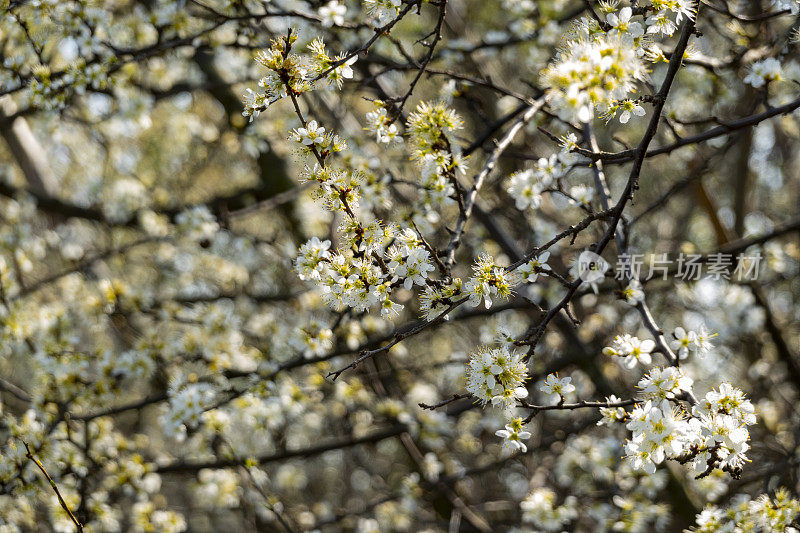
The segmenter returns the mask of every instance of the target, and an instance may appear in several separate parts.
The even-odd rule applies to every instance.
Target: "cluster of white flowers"
[[[620,441],[613,437],[605,437],[595,434],[583,434],[570,436],[556,460],[555,467],[550,469],[547,476],[561,489],[559,493],[575,497],[579,503],[581,511],[570,518],[569,522],[559,525],[551,524],[548,530],[544,524],[534,524],[536,531],[626,531],[631,532],[652,531],[666,531],[672,512],[670,506],[659,502],[655,497],[667,485],[668,475],[660,471],[650,474],[634,471],[628,462],[618,462],[622,450]],[[572,508],[566,498],[563,507]],[[613,492],[613,498],[607,499],[608,492]]]
[[[199,504],[211,508],[229,508],[234,507],[239,504],[239,494],[240,490],[237,478],[234,471],[225,469],[202,469],[198,474],[198,483],[193,489],[194,494]]]
[[[632,433],[631,439],[625,444],[625,451],[634,468],[643,470],[648,473],[654,473],[657,465],[661,463],[667,458],[678,458],[686,448],[692,434],[691,429],[682,411],[670,404],[667,399],[659,403],[649,401],[633,409],[630,415],[630,420],[626,426]]]
[[[430,253],[423,245],[413,231],[407,228],[397,237],[399,243],[392,246],[387,252],[389,270],[393,273],[392,284],[403,279],[403,286],[407,289],[411,289],[413,285],[425,286],[430,272],[435,270]]]
[[[377,143],[388,144],[402,141],[397,125],[392,122],[388,114],[387,108],[383,102],[376,99],[373,103],[375,107],[373,110],[366,113],[366,125],[364,129],[374,135]]]
[[[183,211],[176,216],[176,228],[179,234],[192,241],[198,242],[210,239],[219,231],[219,225],[214,216],[206,205],[199,205]]]
[[[289,340],[289,345],[295,348],[307,358],[321,356],[329,352],[333,347],[333,331],[318,321],[311,320],[302,327],[298,328],[293,336]]]
[[[735,471],[748,461],[745,454],[749,448],[749,432],[746,426],[756,424],[755,408],[742,391],[727,383],[723,383],[715,390],[709,391],[697,406],[693,407],[693,415],[699,420],[700,430],[700,438],[692,444],[700,451],[693,460],[694,469],[701,473],[713,467]]]
[[[466,389],[483,404],[490,402],[495,406],[508,410],[515,406],[516,400],[527,397],[529,391],[523,386],[527,376],[527,367],[521,360],[521,355],[515,352],[510,352],[506,347],[494,348],[488,348],[484,347],[471,354],[466,366]]]
[[[676,367],[656,368],[650,370],[639,382],[637,386],[641,391],[644,398],[656,402],[666,399],[675,399],[681,397],[683,393],[691,391],[693,380],[687,376],[681,368]]]
[[[370,261],[358,258],[351,259],[340,253],[334,253],[329,262],[325,263],[326,267],[321,283],[324,299],[331,308],[338,310],[350,307],[358,311],[364,311],[378,303],[379,299],[387,296],[385,281],[379,269]]]
[[[463,121],[457,113],[441,102],[421,102],[409,116],[407,120],[408,135],[417,159],[421,159],[426,153],[445,150],[444,144],[449,144],[448,134],[452,134],[463,127]]]
[[[694,18],[696,13],[695,4],[695,0],[656,0],[651,3],[654,9],[654,13],[646,18],[645,22],[648,34],[657,34],[661,33],[665,36],[671,36],[684,18]]]
[[[628,415],[624,408],[620,407],[600,407],[600,411],[602,418],[597,423],[598,426],[607,425],[612,425],[615,423],[623,421]],[[605,399],[608,404],[612,404],[620,402],[620,399],[613,394]]]
[[[363,0],[363,6],[367,13],[373,17],[372,24],[377,27],[386,25],[398,16],[400,8],[402,4],[402,0]]]
[[[454,181],[453,177],[455,171],[466,172],[466,165],[457,155],[451,157],[451,153],[444,151],[433,151],[425,153],[419,160],[420,176],[420,184],[424,195],[422,204],[431,209],[440,209],[453,203],[455,190],[453,185]]]
[[[273,40],[270,49],[259,52],[256,56],[256,61],[268,70],[267,75],[260,79],[257,90],[247,88],[243,98],[244,109],[242,114],[252,119],[257,116],[275,101],[290,96],[296,96],[313,89],[315,80],[324,78],[329,86],[341,88],[344,80],[353,77],[352,64],[357,60],[357,56],[347,57],[343,54],[333,57],[326,52],[324,43],[321,38],[315,38],[308,46],[309,55],[302,55],[291,52],[298,37],[296,32],[291,32],[289,35]],[[327,5],[332,23],[337,23],[336,8]]]
[[[542,82],[548,87],[547,96],[548,102],[563,120],[575,120],[588,123],[594,117],[596,108],[605,108],[614,101],[626,99],[634,90],[634,81],[646,79],[646,70],[635,43],[643,37],[632,39],[630,35],[600,31],[597,22],[588,19],[584,19],[573,28],[573,34],[562,46],[554,62],[542,71]]]
[[[213,386],[209,383],[198,382],[196,383],[188,383],[182,386],[175,384],[171,386],[168,408],[163,417],[163,424],[165,433],[179,440],[184,440],[187,430],[194,428],[202,422],[204,413],[212,403],[215,395]]]
[[[309,80],[309,68],[307,58],[291,52],[292,47],[297,39],[297,34],[293,33],[286,37],[273,40],[271,48],[258,53],[255,59],[259,64],[268,69],[267,75],[260,79],[258,85],[260,90],[255,91],[247,87],[243,100],[244,107],[243,116],[249,116],[251,120],[256,117],[274,101],[285,97],[289,94],[300,94],[311,89],[311,84]]]
[[[530,208],[537,208],[541,205],[542,197],[541,193],[544,186],[537,178],[535,171],[531,168],[511,174],[509,178],[509,185],[507,190],[510,196],[514,198],[517,209],[522,210]]]
[[[697,516],[696,521],[695,533],[717,533],[730,531],[762,533],[775,532],[794,533],[798,531],[795,520],[800,512],[800,501],[791,497],[789,491],[783,488],[779,488],[771,499],[766,493],[752,499],[746,495],[737,495],[731,504],[724,509],[714,506],[708,506]]]
[[[152,501],[141,501],[134,504],[132,510],[133,523],[134,531],[139,531],[143,532],[152,531],[157,531],[167,533],[179,533],[187,529],[187,524],[185,518],[180,514],[170,510],[161,509],[157,509]]]
[[[535,209],[541,205],[543,192],[556,188],[560,179],[565,177],[570,168],[580,157],[571,151],[577,146],[577,138],[574,133],[570,134],[562,139],[560,151],[547,157],[539,158],[534,167],[513,173],[509,178],[508,193],[515,201],[516,209],[523,210],[530,208]],[[584,195],[577,188],[573,187],[575,194],[571,194],[572,197]],[[592,189],[584,187],[589,194],[587,204],[591,199]]]
[[[451,204],[454,191],[453,185],[457,173],[465,173],[467,169],[467,158],[462,155],[460,145],[452,136],[455,132],[463,127],[463,122],[460,116],[442,102],[421,102],[409,116],[406,125],[410,145],[413,151],[412,158],[417,161],[420,171],[420,183],[425,193],[424,204],[434,207],[441,207]]]
[[[531,524],[540,531],[551,532],[563,531],[566,525],[578,516],[578,499],[574,496],[568,496],[561,504],[557,504],[557,494],[549,488],[537,488],[530,492],[520,504],[523,522]]]
[[[325,155],[340,152],[346,149],[346,142],[341,138],[331,132],[326,133],[326,128],[319,126],[316,120],[311,120],[302,127],[297,128],[292,131],[290,135],[290,140],[297,142],[301,147],[301,151],[306,152],[311,152],[316,151]]]
[[[117,222],[123,222],[129,219],[134,212],[144,207],[148,200],[148,195],[145,186],[138,180],[131,178],[123,178],[115,181],[104,191],[103,211],[105,215],[109,220]]]
[[[436,318],[448,309],[451,304],[453,304],[455,297],[461,293],[461,278],[454,278],[447,284],[430,285],[426,286],[419,298],[420,310],[423,318],[430,321]]]
[[[628,334],[624,334],[616,336],[611,346],[603,348],[603,354],[607,356],[615,356],[623,358],[624,365],[628,368],[634,368],[638,362],[643,365],[647,365],[651,364],[652,360],[651,354],[655,347],[654,341],[648,339],[642,340]]]
[[[481,254],[473,267],[473,276],[466,281],[463,286],[464,295],[469,296],[468,305],[475,307],[483,300],[487,309],[492,306],[492,297],[496,296],[507,300],[511,295],[513,287],[519,284],[520,278],[518,271],[510,271],[504,267],[497,265],[493,257],[487,254]]]
[[[779,60],[775,58],[765,58],[767,59],[757,61],[751,65],[745,78],[744,82],[755,88],[759,88],[772,81],[780,81],[783,77],[783,69]]]
[[[528,208],[538,208],[541,204],[543,191],[554,184],[554,182],[565,175],[566,167],[556,153],[547,158],[541,158],[537,161],[536,168],[528,169],[512,174],[509,179],[508,193],[514,199],[517,209],[524,210]]]
[[[717,335],[710,333],[703,325],[698,332],[685,330],[683,327],[678,327],[674,330],[673,335],[674,339],[670,343],[671,347],[678,355],[680,359],[685,359],[691,354],[699,357],[703,357],[713,349],[713,345],[709,340]]]
[[[345,242],[337,251],[330,250],[330,242],[313,238],[301,247],[294,267],[301,279],[317,282],[323,293],[323,299],[334,309],[341,310],[347,307],[363,312],[378,305],[384,318],[398,313],[402,306],[389,299],[394,289],[401,286],[408,290],[415,286],[426,287],[420,302],[422,315],[432,318],[451,303],[450,299],[460,293],[460,279],[442,281],[431,280],[431,273],[436,270],[430,250],[412,229],[381,225],[377,220],[366,225],[358,219],[354,210],[359,207],[359,192],[363,180],[359,174],[326,166],[306,167],[305,179],[316,182],[321,186],[313,193],[331,210],[344,211],[347,216],[337,229]],[[408,119],[409,138],[415,149],[414,156],[424,168],[434,159],[436,176],[464,168],[463,158],[441,147],[450,145],[447,136],[461,126],[461,120],[454,112],[443,105],[421,103]],[[310,121],[303,127],[293,131],[291,138],[302,146],[306,155],[313,149],[322,150],[313,154],[318,160],[343,149],[345,145],[335,136],[331,137],[316,121]],[[379,105],[374,115],[368,116],[370,124],[367,129],[373,129],[380,140],[390,141],[396,134],[396,128],[390,122],[383,107]]]
[[[341,90],[344,80],[353,78],[353,74],[352,66],[357,60],[357,55],[352,55],[348,57],[344,52],[334,57],[330,56],[327,52],[324,43],[321,38],[317,37],[307,46],[311,57],[310,70],[315,79],[324,76],[327,82],[328,86],[335,86]]]
[[[32,74],[27,85],[27,97],[30,104],[36,108],[52,110],[62,108],[67,104],[70,93],[84,94],[89,90],[101,91],[110,89],[113,85],[113,79],[111,75],[112,65],[110,61],[106,60],[88,65],[83,58],[79,58],[69,64],[67,70],[63,76],[54,76],[49,66],[43,65],[35,65],[32,69]]]
[[[600,241],[607,220],[594,206],[601,191],[587,182],[596,169],[577,143],[592,147],[590,120],[634,122],[670,92],[654,145],[705,137],[709,109],[733,110],[741,89],[727,86],[745,58],[744,84],[783,103],[792,84],[772,83],[792,76],[798,29],[777,9],[800,13],[799,0],[772,0],[773,7],[749,23],[739,2],[703,10],[700,61],[690,47],[680,73],[662,94],[647,96],[662,77],[666,57],[681,58],[674,33],[695,11],[698,0],[602,1],[575,7],[580,21],[567,31],[568,1],[506,0],[460,18],[475,28],[443,27],[446,2],[399,0],[354,0],[264,3],[255,13],[246,1],[186,9],[182,0],[147,3],[39,0],[10,3],[0,26],[6,53],[0,71],[4,111],[18,126],[30,120],[57,177],[57,189],[34,184],[27,164],[1,171],[2,194],[19,200],[0,199],[0,487],[0,531],[75,529],[65,508],[74,509],[86,531],[171,531],[244,524],[281,527],[277,520],[303,531],[340,527],[362,531],[409,531],[440,522],[418,483],[453,479],[471,498],[522,499],[520,527],[538,531],[664,531],[674,510],[658,498],[670,489],[664,461],[688,464],[699,479],[680,479],[693,493],[730,497],[725,484],[749,459],[754,407],[741,390],[726,382],[697,399],[692,378],[704,384],[718,363],[708,329],[693,326],[701,317],[732,346],[742,337],[729,331],[756,333],[774,302],[779,323],[789,307],[766,284],[767,306],[745,285],[700,281],[654,302],[684,313],[666,341],[679,358],[671,368],[649,368],[665,340],[650,321],[654,341],[622,333],[603,350],[637,375],[579,354],[617,323],[632,333],[637,312],[647,313],[642,284],[626,275],[619,296],[636,309],[612,304],[611,290],[596,294],[611,265],[587,249],[571,266],[571,275],[595,289],[594,295],[569,289],[549,252]],[[800,504],[779,490],[773,498],[737,499],[728,508],[708,508],[697,518],[698,531],[793,531]],[[247,126],[214,91],[194,91],[199,65],[185,67],[187,49],[207,51],[202,75],[229,81],[250,77],[248,67],[264,66],[266,75],[246,93],[244,115],[252,118],[282,98],[270,123]],[[733,364],[724,373],[781,389],[757,397],[782,446],[794,444],[779,422],[792,408],[781,401],[786,372],[769,346],[745,369]],[[300,176],[327,213],[309,204],[303,188],[279,211],[266,212],[268,201],[243,210],[264,164],[287,152],[301,156],[300,171],[256,191],[267,197]],[[610,190],[619,190],[629,153],[648,154],[651,130],[639,150],[609,151],[635,145],[640,131],[601,127],[597,131]],[[485,181],[477,204],[463,195],[470,156],[490,170],[497,155],[507,166],[526,152],[538,155],[503,183]],[[527,453],[533,426],[543,434],[525,464],[504,466],[489,484],[468,478],[483,467],[482,449]],[[758,163],[794,133],[768,111],[752,138]],[[577,392],[607,394],[583,367],[588,361],[620,388],[641,375],[637,395],[571,402]],[[376,356],[377,372],[353,372],[333,382],[324,378],[346,352]],[[493,410],[461,412],[427,406],[462,384],[472,398]],[[516,95],[544,95],[544,106],[525,127],[512,126]],[[753,205],[745,223],[747,236],[775,230],[778,217]],[[681,247],[702,249],[709,233],[703,225],[675,229]],[[399,431],[422,450],[415,465],[394,461]],[[785,266],[773,269],[785,282],[797,270],[795,249],[774,239]],[[543,152],[536,126],[567,134],[558,152]],[[59,502],[27,453],[24,438],[65,496]],[[785,178],[771,160],[752,197]],[[488,156],[492,137],[506,131],[518,148]],[[256,26],[279,37],[251,63],[246,56],[264,34]],[[534,348],[543,360],[536,367],[561,371],[528,384]],[[537,283],[507,305],[491,307],[522,283]],[[370,490],[380,480],[380,502],[349,506]],[[506,514],[483,508],[491,529],[504,528]],[[530,77],[556,54],[529,91],[516,76]],[[573,302],[576,332],[561,332],[560,312],[573,319]],[[500,266],[538,245],[516,269]],[[463,234],[450,231],[468,220],[465,197],[475,212]],[[473,79],[463,71],[476,64],[492,67]],[[635,243],[656,248],[661,243],[625,232]],[[350,461],[366,445],[376,461]],[[343,52],[331,51],[317,35],[330,35]],[[198,154],[209,157],[198,174],[192,160]],[[343,500],[341,464],[350,465]],[[177,505],[194,511],[191,520],[172,510]],[[284,276],[290,260],[301,282]],[[441,101],[416,103],[420,95],[439,95]],[[544,406],[525,400],[542,392]],[[672,158],[692,157],[689,145]],[[579,225],[571,215],[592,213]],[[294,19],[304,28],[286,32]]]
[[[383,256],[382,244],[394,238],[395,242],[381,259],[385,272],[368,257],[357,257],[342,251],[329,252],[330,242],[313,238],[302,246],[295,261],[295,269],[301,279],[318,282],[322,289],[324,299],[332,308],[340,310],[348,306],[358,311],[365,311],[376,305],[380,306],[382,314],[386,317],[398,312],[403,306],[389,300],[392,290],[399,285],[410,290],[414,285],[425,286],[428,282],[430,273],[435,270],[430,253],[411,229],[407,228],[396,233],[391,227],[381,228],[377,221],[364,228],[351,221],[339,228],[346,235],[354,235],[357,229],[361,228],[357,250]]]
[[[658,35],[671,36],[685,17],[695,17],[694,0],[657,0],[652,3],[652,13],[641,22],[632,19],[638,16],[631,7],[617,8],[618,2],[601,3],[601,12],[606,13],[604,27],[596,20],[584,18],[574,25],[572,34],[567,37],[554,61],[541,75],[548,89],[547,100],[563,120],[590,121],[598,111],[609,120],[619,113],[620,123],[627,123],[632,116],[644,116],[645,110],[638,101],[629,97],[635,90],[635,82],[647,79],[647,71],[642,57],[660,60],[664,55],[660,53],[651,53],[658,48],[651,42],[651,38]]]
[[[294,266],[296,272],[301,280],[319,281],[322,277],[325,267],[324,263],[330,262],[331,256],[330,248],[331,244],[330,240],[320,241],[318,237],[313,237],[301,246],[295,261]]]
[[[749,433],[746,427],[756,422],[753,406],[742,391],[724,382],[718,389],[708,392],[703,400],[688,412],[676,401],[691,390],[691,381],[677,368],[653,369],[639,384],[646,402],[635,407],[629,414],[629,420],[626,426],[633,434],[625,446],[626,454],[635,468],[652,474],[665,459],[674,459],[690,464],[700,476],[705,476],[715,469],[724,470],[738,477],[738,471],[747,460]]]
[[[316,164],[312,167],[305,167],[301,180],[317,183],[319,185],[312,193],[313,198],[319,200],[326,209],[333,211],[342,211],[353,219],[354,211],[360,206],[362,177],[360,173],[338,168],[322,167]],[[301,152],[309,153],[313,150],[310,145],[301,149]],[[331,152],[340,151],[332,144]],[[335,135],[330,138],[341,143]]]

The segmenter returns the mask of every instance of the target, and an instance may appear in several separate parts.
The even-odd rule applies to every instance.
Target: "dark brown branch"
[[[462,233],[474,207],[479,192],[486,178],[494,168],[500,155],[510,144],[518,132],[544,105],[544,98],[540,98],[529,106],[527,111],[520,116],[509,129],[492,152],[481,170],[475,177],[472,186],[466,195],[464,202],[464,211],[460,214],[446,251],[445,266],[451,267],[455,259],[455,252],[459,245]]]
[[[418,404],[420,408],[427,410],[434,410],[438,408],[442,407],[451,403],[458,400],[470,397],[470,394],[454,394],[450,399],[444,400],[435,404],[431,405],[423,403]]]
[[[754,125],[773,117],[790,113],[796,109],[800,108],[800,98],[783,105],[768,109],[762,113],[723,123],[719,126],[693,136],[684,137],[672,144],[652,149],[646,152],[646,158],[669,153],[681,147],[693,145]],[[611,163],[617,164],[629,162],[635,160],[637,149],[627,150],[619,152],[594,152],[583,149],[576,149],[574,151],[593,160],[601,160]]]
[[[284,460],[303,457],[312,457],[329,451],[352,447],[357,445],[375,443],[399,435],[407,430],[406,425],[398,424],[355,439],[344,439],[320,445],[268,455],[263,455],[255,458],[256,462],[261,465]],[[236,459],[225,459],[216,461],[200,462],[192,462],[184,461],[158,466],[155,471],[162,474],[167,473],[194,472],[207,468],[228,468],[244,464],[244,460]]]
[[[641,401],[634,399],[627,399],[614,402],[583,401],[575,403],[563,403],[551,405],[536,405],[530,404],[524,401],[519,401],[522,407],[535,411],[564,410],[571,410],[587,408],[610,408],[631,406]]]

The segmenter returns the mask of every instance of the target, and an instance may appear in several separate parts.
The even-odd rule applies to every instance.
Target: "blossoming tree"
[[[0,133],[0,427],[0,531],[681,531],[798,531],[800,508],[800,312],[798,199],[800,195],[800,3],[796,0],[540,0],[37,0],[0,2]]]

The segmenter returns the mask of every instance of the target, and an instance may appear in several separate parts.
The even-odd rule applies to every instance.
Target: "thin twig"
[[[27,442],[23,441],[26,451],[26,457],[36,465],[43,474],[56,494],[60,504],[76,527],[77,531],[83,533],[83,526],[74,515],[63,498],[55,482],[48,473],[43,465],[32,453]]]

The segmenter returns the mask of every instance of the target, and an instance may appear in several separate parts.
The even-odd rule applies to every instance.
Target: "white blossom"
[[[344,16],[346,13],[347,9],[345,5],[341,4],[336,0],[331,0],[318,8],[318,13],[322,20],[323,26],[328,27],[335,26],[333,25],[339,26],[344,23]]]
[[[522,429],[521,419],[517,418],[512,421],[511,424],[506,425],[504,429],[496,431],[495,435],[504,439],[504,447],[505,447],[514,451],[518,450],[524,453],[527,451],[527,447],[523,441],[529,439],[531,435],[531,433]]]
[[[551,395],[555,401],[563,401],[565,397],[575,391],[576,387],[571,382],[571,377],[560,378],[555,374],[549,374],[540,387],[540,390],[546,394]]]
[[[768,58],[755,62],[749,67],[747,76],[744,78],[744,82],[756,88],[762,87],[767,83],[771,81],[780,81],[783,77],[783,70],[780,61],[775,58]]]

